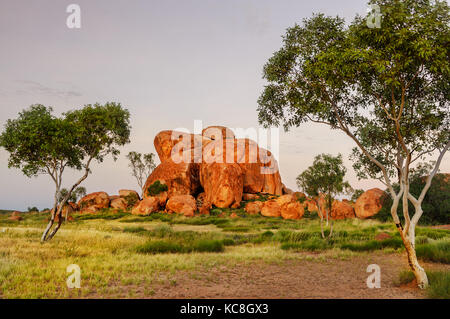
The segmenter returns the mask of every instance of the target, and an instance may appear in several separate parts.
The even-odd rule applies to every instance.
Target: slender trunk
[[[323,226],[323,214],[321,212],[321,208],[319,202],[319,201],[318,199],[316,203],[318,210],[318,214],[320,217],[321,234],[322,238],[325,239],[324,231]]]
[[[412,243],[409,237],[404,235],[403,229],[400,224],[397,228],[400,234],[406,250],[408,262],[411,269],[414,274],[419,288],[424,289],[428,287],[428,279],[425,271],[420,265],[417,259],[416,252]]]
[[[50,220],[47,225],[43,233],[41,238],[41,242],[45,241],[49,231],[50,231],[51,227],[53,226],[57,210],[58,204],[59,187],[58,186],[55,192],[53,210],[52,208]]]
[[[41,241],[46,241],[52,239],[56,233],[59,229],[62,223],[62,210],[64,206],[67,202],[73,191],[76,187],[80,185],[82,181],[84,181],[87,177],[89,173],[89,166],[92,159],[92,157],[90,157],[86,164],[85,168],[85,172],[83,176],[71,187],[67,194],[63,199],[59,205],[58,210],[54,209],[52,216],[51,222],[47,227],[42,236]],[[59,218],[58,223],[51,233],[47,236],[48,233],[52,226],[54,222],[54,219],[57,214]]]

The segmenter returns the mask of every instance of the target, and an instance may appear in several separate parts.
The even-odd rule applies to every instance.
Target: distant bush
[[[139,253],[148,253],[152,254],[165,253],[179,253],[183,251],[183,247],[179,244],[174,242],[159,240],[161,241],[150,241],[144,244],[137,247],[136,250]]]
[[[147,230],[145,228],[141,227],[125,227],[123,230],[123,232],[134,233],[138,233],[147,232]]]
[[[150,185],[147,189],[147,195],[150,196],[155,196],[163,192],[168,190],[168,186],[166,184],[162,184],[159,180],[156,180],[155,182]]]
[[[202,252],[220,252],[224,251],[224,246],[223,241],[219,240],[199,240],[193,244],[192,249],[193,251]]]

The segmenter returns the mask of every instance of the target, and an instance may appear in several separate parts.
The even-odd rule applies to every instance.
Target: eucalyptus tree
[[[331,214],[332,202],[336,196],[351,189],[351,188],[348,182],[343,180],[347,170],[343,164],[342,155],[335,156],[335,157],[329,154],[320,154],[314,158],[313,165],[309,167],[296,178],[298,187],[300,188],[314,200],[318,208],[318,213],[320,218],[321,232],[322,238],[325,238],[323,223],[324,217],[322,212],[322,208],[325,211],[326,221],[327,227]],[[330,226],[330,232],[328,237],[332,237],[333,225],[331,221]],[[325,207],[322,207],[320,199],[324,195],[325,203]]]
[[[8,120],[0,137],[0,146],[4,147],[10,154],[8,161],[8,166],[20,169],[28,177],[36,176],[40,174],[48,174],[55,184],[54,202],[51,218],[41,237],[41,241],[51,240],[62,224],[62,209],[72,195],[73,191],[86,179],[91,171],[91,164],[93,160],[102,162],[106,156],[111,154],[115,160],[120,151],[116,148],[129,142],[130,129],[129,120],[129,112],[116,103],[107,103],[103,105],[87,105],[81,109],[67,112],[60,117],[52,116],[52,108],[41,105],[34,105],[20,113],[17,119]],[[61,190],[63,179],[63,174],[67,168],[83,170],[82,176],[65,192],[65,196],[61,196]],[[58,216],[58,224],[54,226],[55,217]]]
[[[130,151],[127,155],[129,162],[129,167],[131,168],[132,176],[135,177],[139,187],[143,191],[143,187],[146,179],[156,167],[155,160],[155,153],[142,154],[134,151]]]
[[[373,0],[368,4],[379,5],[382,16],[380,28],[370,28],[367,22],[367,17],[357,16],[347,28],[343,19],[319,14],[287,30],[282,48],[271,57],[264,68],[264,77],[268,82],[258,102],[259,122],[265,126],[282,125],[287,129],[308,122],[320,123],[343,132],[354,141],[357,147],[354,153],[360,160],[360,165],[370,177],[377,176],[385,184],[392,199],[391,214],[403,241],[411,268],[415,275],[419,287],[424,288],[429,284],[426,273],[417,260],[414,244],[415,240],[415,228],[423,212],[421,206],[424,198],[450,144],[449,79],[450,66],[449,55],[449,7],[445,1],[414,0]],[[416,197],[409,192],[409,174],[417,161],[426,159],[434,156],[435,161],[420,195]],[[404,226],[400,221],[397,210],[400,199],[404,204],[402,208]],[[415,214],[411,219],[408,209],[408,200],[415,206]],[[397,192],[392,185],[399,182],[400,187]]]

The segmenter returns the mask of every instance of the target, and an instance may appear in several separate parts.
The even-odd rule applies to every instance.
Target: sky
[[[105,191],[111,195],[117,194],[119,189],[138,189],[137,183],[131,175],[125,155],[130,151],[145,153],[154,152],[153,140],[158,131],[183,127],[193,132],[195,120],[201,120],[204,127],[211,125],[223,125],[232,128],[258,128],[257,113],[257,100],[263,90],[262,70],[265,63],[281,46],[285,30],[315,13],[322,12],[328,15],[338,15],[350,22],[356,14],[365,14],[367,9],[366,0],[307,0],[169,0],[65,1],[61,0],[13,1],[0,0],[0,127],[30,105],[38,103],[53,107],[56,115],[92,103],[119,102],[131,112],[131,143],[121,148],[121,154],[116,163],[110,158],[101,164],[93,164],[91,175],[83,183],[88,192]],[[317,124],[306,124],[287,132],[279,131],[279,163],[282,180],[287,187],[296,190],[295,177],[313,163],[314,156],[321,153],[342,154],[348,170],[346,178],[354,188],[382,187],[380,182],[372,180],[358,181],[348,158],[354,143],[342,133]],[[24,210],[31,205],[41,209],[51,206],[55,186],[48,174],[28,179],[19,170],[7,168],[8,152],[0,149],[0,209]],[[69,29],[65,23],[69,14],[65,9],[71,4],[78,4],[81,9],[81,28]],[[68,170],[64,178],[66,187],[71,185],[82,173]],[[441,164],[441,171],[450,172],[448,153]]]

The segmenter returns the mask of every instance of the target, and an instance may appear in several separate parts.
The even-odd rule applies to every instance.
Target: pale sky
[[[93,166],[93,172],[83,184],[89,192],[100,191],[117,194],[119,189],[138,189],[137,184],[131,175],[125,155],[132,150],[145,153],[154,152],[153,139],[160,130],[184,127],[193,131],[194,120],[202,120],[204,125],[223,125],[232,128],[244,128],[257,127],[257,100],[263,89],[262,69],[264,64],[280,46],[286,29],[317,12],[344,17],[349,23],[356,13],[366,14],[366,0],[304,0],[244,0],[112,1],[50,0],[26,1],[0,0],[0,125],[2,129],[7,119],[16,117],[20,111],[36,103],[52,106],[57,114],[88,104],[110,101],[119,102],[130,110],[132,130],[131,143],[122,148],[119,160],[115,163],[111,159]],[[279,163],[282,180],[289,188],[296,189],[295,177],[310,165],[318,153],[343,154],[348,171],[347,178],[354,188],[368,188],[380,186],[378,181],[357,181],[348,156],[354,144],[347,136],[319,125],[308,124],[285,133],[280,128],[280,152]],[[27,178],[19,170],[7,168],[8,152],[0,149],[0,209],[25,210],[28,206],[51,207],[54,185],[49,176],[43,175],[36,178]],[[73,2],[81,7],[81,29],[68,29],[66,7]],[[69,186],[81,173],[66,172],[65,185]],[[448,153],[441,164],[441,171],[450,172]]]

